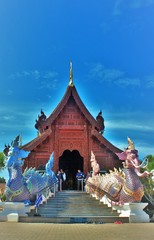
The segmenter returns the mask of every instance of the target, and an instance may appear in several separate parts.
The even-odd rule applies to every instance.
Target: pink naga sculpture
[[[129,137],[128,139],[128,147],[121,153],[116,153],[120,160],[123,160],[123,170],[119,170],[119,172],[116,168],[115,170],[103,175],[98,174],[99,172],[99,166],[95,158],[95,156],[92,151],[91,157],[91,161],[93,170],[93,174],[92,177],[89,177],[86,186],[86,191],[90,193],[94,193],[98,196],[96,197],[102,198],[105,194],[112,202],[112,204],[119,205],[126,203],[135,202],[140,202],[144,194],[144,191],[143,186],[139,178],[140,177],[144,177],[148,176],[152,173],[151,172],[145,171],[141,173],[140,170],[145,164],[145,162],[140,163],[139,159],[138,158],[138,151],[136,150],[132,141]]]
[[[100,167],[96,160],[94,153],[91,151],[91,158],[90,162],[91,160],[91,165],[93,172],[93,176],[97,176],[95,175],[99,174],[100,170]]]

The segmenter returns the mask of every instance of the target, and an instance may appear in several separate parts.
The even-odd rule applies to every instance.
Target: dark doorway
[[[84,171],[83,166],[83,158],[80,154],[78,150],[73,150],[72,152],[69,150],[65,150],[62,155],[59,159],[59,169],[63,169],[63,170],[66,174],[66,176],[65,189],[70,190],[75,190],[76,188],[76,174],[78,169],[81,169],[79,170]]]

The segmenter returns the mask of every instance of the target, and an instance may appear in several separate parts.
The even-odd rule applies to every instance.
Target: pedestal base
[[[10,222],[18,222],[19,218],[19,217],[18,213],[10,213],[12,214],[8,214],[7,217],[7,221]]]
[[[21,216],[27,216],[27,213],[31,211],[33,209],[35,209],[35,205],[31,206],[25,206],[25,204],[23,203],[17,202],[19,203],[15,202],[17,203],[11,202],[4,202],[0,203],[0,204],[2,208],[2,211],[0,213],[0,221],[18,221],[18,217]]]
[[[146,223],[150,222],[149,215],[145,212],[142,210],[149,204],[147,203],[125,203],[121,208],[121,212],[119,216],[122,217],[129,217],[129,222],[132,223]]]

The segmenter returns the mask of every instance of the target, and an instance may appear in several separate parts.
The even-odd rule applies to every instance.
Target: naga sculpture
[[[112,204],[119,205],[126,203],[135,202],[140,202],[144,194],[144,191],[143,186],[139,178],[140,177],[144,177],[148,176],[152,173],[151,172],[145,171],[141,173],[140,170],[145,165],[144,161],[141,165],[138,158],[138,151],[136,150],[132,141],[129,137],[128,140],[128,147],[124,152],[120,153],[116,153],[120,160],[123,160],[123,170],[119,170],[109,171],[111,172],[104,175],[94,174],[90,178],[89,176],[86,187],[86,191],[90,193],[94,193],[98,196],[96,197],[102,198],[105,194],[112,202]],[[92,159],[94,158],[92,152]]]
[[[19,202],[23,202],[31,199],[31,197],[42,191],[47,187],[51,187],[54,182],[56,182],[56,177],[53,171],[52,170],[54,159],[54,153],[52,153],[49,160],[46,165],[46,169],[44,174],[41,174],[36,171],[35,168],[25,169],[24,173],[22,173],[22,167],[24,163],[23,159],[27,157],[29,153],[30,152],[21,149],[17,146],[13,145],[10,149],[8,153],[8,158],[6,166],[7,166],[9,174],[9,178],[7,182],[5,191],[6,197],[6,201]]]
[[[99,174],[100,170],[100,167],[96,160],[94,153],[91,151],[91,161],[90,159],[92,169],[93,171],[93,176],[97,176],[95,175]]]

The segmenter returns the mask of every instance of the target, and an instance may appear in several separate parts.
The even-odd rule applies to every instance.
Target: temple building
[[[23,146],[21,148],[31,152],[26,160],[25,158],[25,163],[24,167],[34,167],[37,169],[45,168],[44,167],[50,157],[51,153],[54,152],[54,167],[53,169],[56,173],[59,169],[63,169],[66,172],[68,181],[73,181],[78,169],[86,173],[91,171],[91,162],[90,164],[91,151],[93,151],[100,166],[101,170],[108,170],[121,167],[121,162],[115,154],[122,151],[111,144],[108,140],[104,138],[103,134],[105,126],[104,125],[104,121],[101,110],[95,120],[82,101],[73,82],[72,63],[70,65],[70,78],[68,86],[62,99],[53,112],[47,118],[42,110],[35,123],[35,127],[39,133],[37,137]]]

